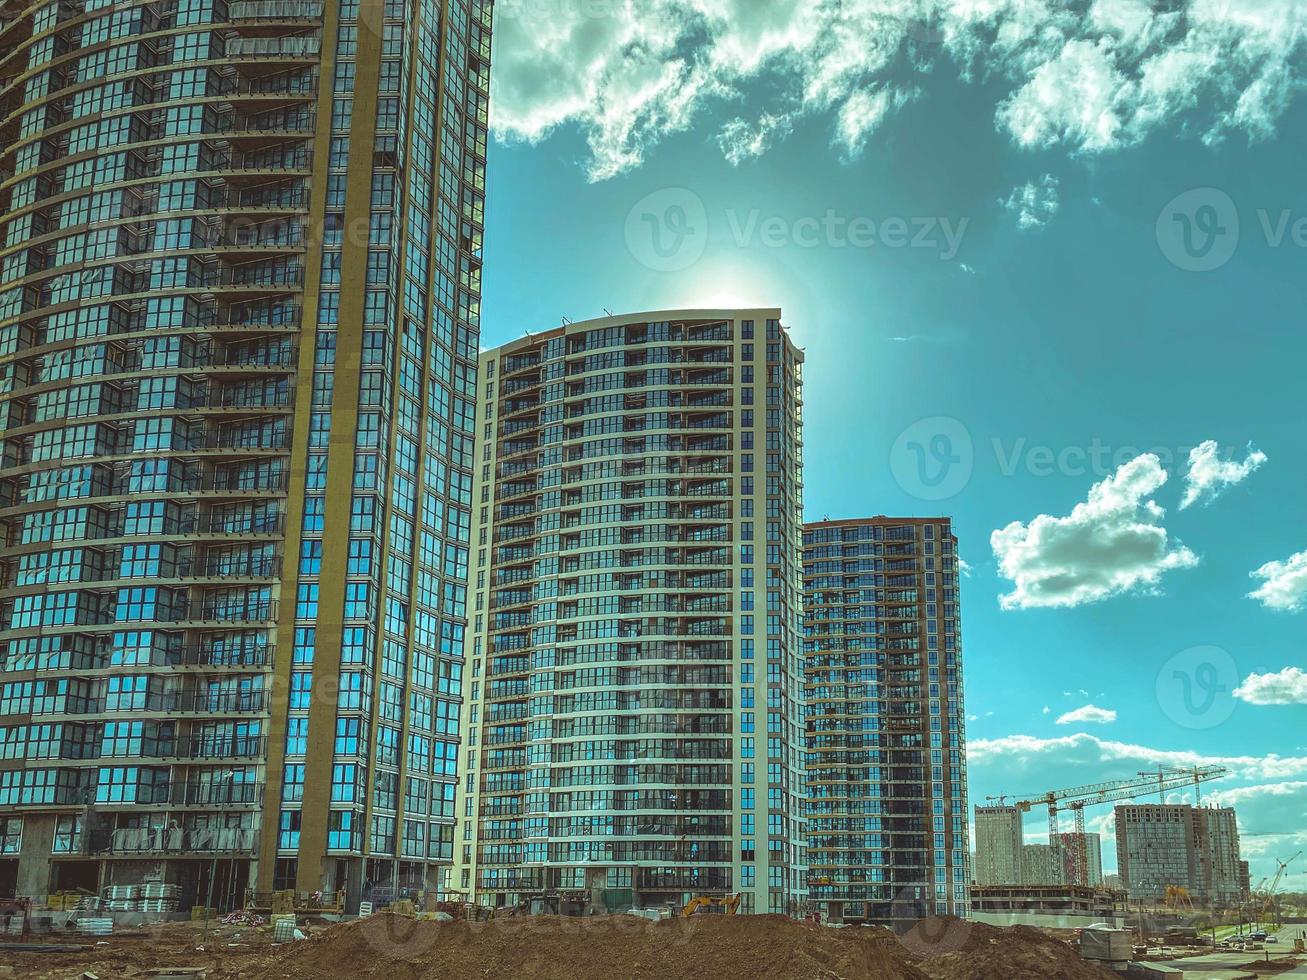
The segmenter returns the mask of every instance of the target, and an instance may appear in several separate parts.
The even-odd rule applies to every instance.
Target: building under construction
[[[1241,901],[1247,893],[1240,857],[1239,833],[1234,809],[1198,807],[1185,804],[1128,804],[1115,807],[1118,870],[1131,900],[1165,901],[1179,895],[1200,906],[1223,906]]]
[[[1214,766],[1139,772],[1133,777],[1049,791],[1007,804],[1007,796],[988,798],[999,805],[976,808],[976,886],[1009,885],[1099,887],[1104,884],[1100,838],[1085,829],[1085,808],[1132,799],[1147,793],[1197,789],[1201,783],[1224,776],[1228,770]],[[1135,887],[1141,894],[1164,899],[1168,883],[1206,899],[1209,894],[1223,895],[1239,885],[1238,835],[1232,811],[1205,810],[1201,813],[1228,813],[1230,817],[1213,817],[1203,831],[1203,843],[1193,845],[1201,854],[1197,857],[1186,854],[1187,843],[1178,838],[1179,817],[1160,828],[1138,833],[1140,841],[1135,858],[1135,868],[1142,877]],[[1039,806],[1047,809],[1049,821],[1048,843],[1026,844],[1023,838],[1022,815]],[[1122,811],[1144,814],[1140,822],[1149,825],[1159,822],[1153,811],[1193,809],[1189,807],[1119,806],[1117,810],[1118,854],[1122,854]],[[1074,832],[1060,831],[1060,814],[1070,809],[1074,820]],[[1211,869],[1221,885],[1214,889],[1202,884],[1204,869]],[[1126,858],[1118,857],[1122,880],[1129,886]]]

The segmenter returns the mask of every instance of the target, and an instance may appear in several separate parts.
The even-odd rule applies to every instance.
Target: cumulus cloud
[[[1161,522],[1165,512],[1151,497],[1168,479],[1156,455],[1144,454],[1120,466],[1114,474],[1091,487],[1087,500],[1076,505],[1069,516],[1038,515],[1027,524],[1017,521],[991,533],[991,545],[1002,575],[1014,583],[1013,591],[999,598],[1004,609],[1043,607],[1072,607],[1136,590],[1155,590],[1164,572],[1198,565],[1198,557],[1182,544],[1173,544]]]
[[[1045,227],[1060,207],[1058,193],[1059,180],[1051,174],[1044,174],[1037,182],[1031,181],[1014,188],[1008,197],[1000,202],[1005,209],[1016,213],[1019,227],[1024,230],[1039,229]]]
[[[1278,672],[1262,674],[1252,673],[1232,692],[1233,696],[1251,704],[1268,705],[1307,704],[1307,672],[1290,665]]]
[[[1107,724],[1117,721],[1117,712],[1112,709],[1102,708],[1091,703],[1060,715],[1056,720],[1056,724],[1063,725],[1081,723]]]
[[[1294,554],[1284,561],[1269,561],[1249,575],[1253,578],[1263,580],[1261,585],[1249,593],[1249,597],[1257,600],[1268,608],[1283,611],[1298,612],[1307,604],[1307,550]]]
[[[1208,440],[1190,450],[1185,481],[1185,490],[1179,506],[1184,509],[1199,501],[1211,502],[1227,488],[1243,482],[1267,460],[1266,454],[1249,445],[1247,455],[1242,462],[1221,459],[1219,446],[1215,440]]]
[[[1282,780],[1307,778],[1307,756],[1206,755],[1190,750],[1166,750],[1138,744],[1104,739],[1084,732],[1047,738],[1018,734],[992,739],[968,740],[968,761],[981,764],[1000,767],[1018,776],[1031,767],[1064,769],[1064,782],[1076,782],[1073,770],[1091,767],[1097,780],[1133,777],[1142,768],[1159,766],[1182,768],[1216,765],[1227,767],[1234,776],[1247,780]]]
[[[492,126],[505,139],[538,140],[562,125],[577,125],[589,143],[588,174],[599,180],[637,166],[662,138],[686,129],[705,108],[749,101],[757,114],[728,122],[717,140],[728,159],[740,163],[784,138],[798,119],[815,114],[826,120],[831,145],[855,155],[894,109],[917,95],[923,74],[947,72],[1001,86],[994,123],[1021,147],[1065,146],[1075,153],[1104,153],[1135,144],[1162,128],[1174,124],[1212,144],[1238,132],[1253,140],[1271,136],[1294,95],[1302,88],[1307,7],[1281,0],[1185,0],[1163,5],[1141,0],[1102,0],[1074,6],[1041,0],[978,3],[974,0],[768,0],[498,0],[495,10]]]

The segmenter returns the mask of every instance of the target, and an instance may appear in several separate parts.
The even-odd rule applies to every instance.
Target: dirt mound
[[[1111,980],[1119,975],[1082,959],[1074,946],[1027,925],[1002,928],[954,918],[941,918],[924,921],[904,937],[904,945],[918,957],[917,966],[934,980]]]
[[[774,916],[702,916],[651,922],[632,916],[507,919],[481,923],[432,923],[381,914],[330,928],[309,941],[288,945],[240,971],[241,980],[313,980],[348,977],[352,980],[490,980],[516,977],[543,980],[769,980],[928,980],[928,975],[912,964],[912,957],[888,931],[868,928],[830,929]]]

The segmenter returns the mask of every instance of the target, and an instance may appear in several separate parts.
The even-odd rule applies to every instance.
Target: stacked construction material
[[[104,902],[102,907],[109,912],[139,911],[141,885],[109,885],[104,888],[103,893]]]
[[[110,935],[113,931],[114,919],[105,917],[92,918],[79,916],[77,920],[77,928],[79,932],[89,935]]]
[[[159,882],[144,883],[140,888],[140,911],[148,913],[169,913],[177,911],[179,906],[179,885]]]

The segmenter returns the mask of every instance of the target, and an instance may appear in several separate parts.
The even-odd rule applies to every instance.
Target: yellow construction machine
[[[689,916],[697,914],[721,914],[732,915],[736,914],[742,898],[740,893],[728,896],[719,896],[699,895],[694,897],[686,903],[681,912],[681,916]]]

